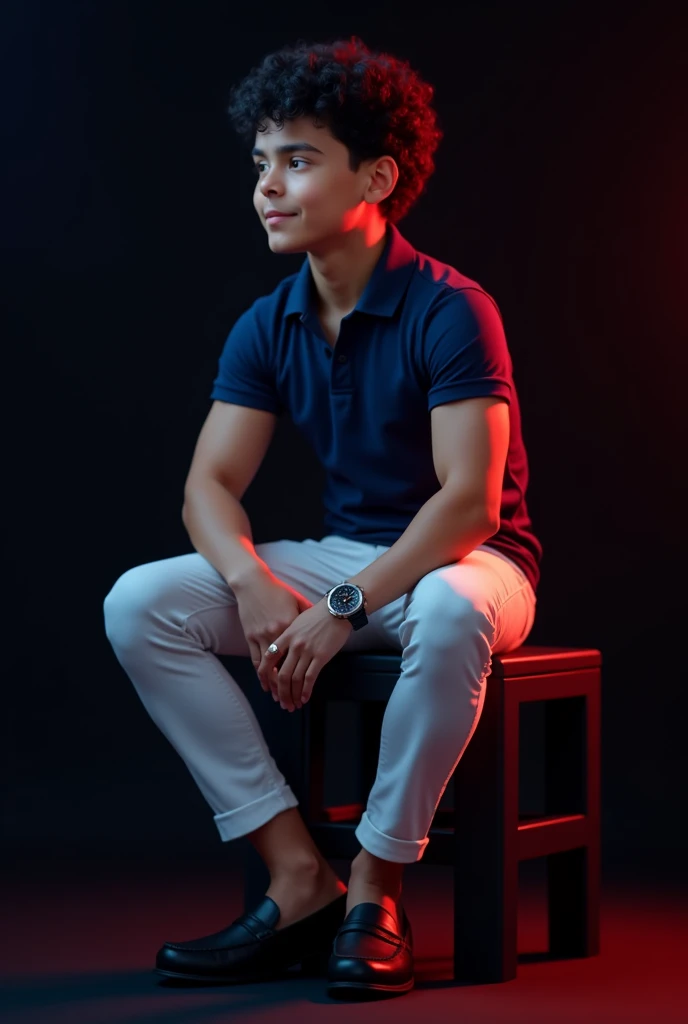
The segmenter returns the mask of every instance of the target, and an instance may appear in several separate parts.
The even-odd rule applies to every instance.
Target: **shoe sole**
[[[372,983],[339,981],[328,984],[328,994],[334,998],[355,1000],[363,997],[368,994],[374,997],[403,994],[413,989],[415,980],[413,977],[408,981],[400,985],[392,986]]]
[[[171,971],[161,968],[154,968],[155,972],[161,976],[181,981],[195,981],[210,984],[251,983],[273,980],[283,980],[295,977],[325,977],[329,953],[307,956],[291,964],[258,972],[235,974],[224,976],[212,976]],[[300,972],[294,969],[300,966]]]
[[[282,972],[274,972],[221,976],[215,976],[197,975],[170,971],[156,968],[155,973],[161,976],[177,981],[200,982],[211,985],[215,984],[222,985],[237,983],[252,983],[278,979],[289,976],[287,968]]]

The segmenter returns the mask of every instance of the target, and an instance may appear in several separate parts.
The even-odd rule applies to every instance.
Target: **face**
[[[257,132],[253,157],[257,180],[253,198],[254,206],[267,233],[271,251],[289,253],[326,251],[328,245],[349,231],[363,225],[370,212],[370,203],[363,200],[377,161],[364,161],[356,173],[349,168],[349,151],[345,145],[333,137],[328,128],[316,128],[310,118],[300,118],[285,122],[279,131],[273,121],[268,121],[266,132]],[[289,215],[275,220],[265,216],[272,209]]]

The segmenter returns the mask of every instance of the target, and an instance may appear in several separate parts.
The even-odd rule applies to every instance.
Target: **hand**
[[[252,662],[257,672],[263,660],[263,654],[274,638],[280,636],[298,617],[300,613],[312,607],[312,602],[289,585],[275,577],[269,570],[257,566],[256,570],[245,576],[243,580],[235,580],[232,584],[236,599],[239,618],[248,644]],[[273,665],[269,674],[264,673],[259,682],[264,691],[271,691],[277,700],[276,664],[273,658]]]
[[[328,611],[326,598],[300,614],[283,633],[272,640],[279,650],[276,654],[264,653],[257,675],[269,685],[277,662],[282,662],[277,674],[277,691],[281,706],[290,711],[301,707],[310,697],[319,672],[344,645],[353,628],[349,620],[335,617]]]

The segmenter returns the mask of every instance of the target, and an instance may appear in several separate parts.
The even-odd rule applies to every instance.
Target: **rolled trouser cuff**
[[[255,801],[233,810],[215,815],[214,820],[219,832],[222,841],[228,841],[248,834],[261,826],[283,811],[298,806],[298,800],[289,786],[285,784],[280,789],[272,791]]]
[[[365,810],[355,831],[355,835],[362,847],[372,854],[382,859],[397,863],[412,863],[420,860],[429,841],[428,837],[418,840],[404,840],[392,837],[380,831],[371,822]]]

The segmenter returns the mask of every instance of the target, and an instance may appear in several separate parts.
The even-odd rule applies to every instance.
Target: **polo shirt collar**
[[[405,292],[415,265],[416,251],[393,224],[388,223],[386,244],[369,280],[354,309],[366,313],[391,318],[396,312]],[[315,288],[307,256],[291,287],[283,315],[315,313],[314,298]]]

